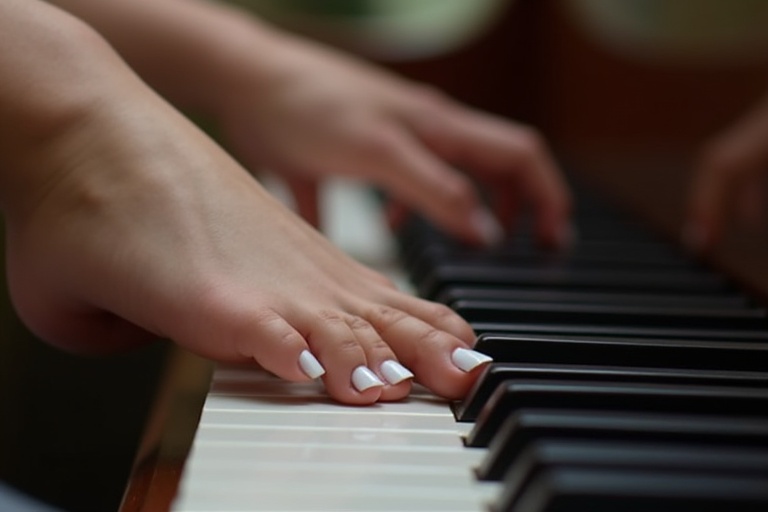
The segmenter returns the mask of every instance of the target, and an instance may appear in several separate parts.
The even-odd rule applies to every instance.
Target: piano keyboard
[[[722,276],[695,263],[592,198],[577,212],[578,241],[567,254],[541,254],[524,233],[491,251],[462,248],[416,219],[401,232],[402,260],[418,294],[450,305],[472,324],[479,336],[476,349],[495,357],[465,401],[449,405],[418,388],[407,401],[362,408],[331,404],[316,383],[295,385],[249,369],[222,366],[216,369],[174,508],[175,512],[240,511],[453,511],[534,512],[675,510],[680,511],[768,511],[768,322],[765,310]]]

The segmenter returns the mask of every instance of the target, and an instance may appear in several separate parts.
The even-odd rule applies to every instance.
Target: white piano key
[[[408,480],[408,485],[419,485],[427,481],[444,485],[449,481],[462,486],[473,484],[472,479],[471,468],[464,464],[448,466],[442,465],[436,459],[434,464],[428,463],[431,459],[427,457],[424,464],[417,465],[407,464],[378,464],[368,467],[362,472],[359,464],[323,461],[319,463],[292,461],[287,462],[270,460],[248,461],[244,460],[226,461],[222,459],[206,460],[204,465],[194,463],[189,466],[188,475],[202,481],[228,487],[249,486],[254,485],[257,478],[259,482],[274,481],[283,481],[291,475],[303,475],[307,476],[316,475],[320,479],[326,479],[337,484],[349,478],[354,479],[364,474],[373,481],[394,483]]]
[[[435,472],[421,472],[411,465],[393,467],[373,465],[364,470],[354,467],[310,467],[288,464],[276,466],[265,464],[258,470],[243,471],[236,467],[230,474],[207,464],[203,467],[191,467],[186,482],[195,482],[195,486],[183,487],[181,505],[175,510],[185,510],[183,502],[194,503],[196,507],[204,507],[208,502],[213,510],[273,510],[265,504],[272,503],[275,510],[398,510],[480,510],[481,503],[494,498],[499,491],[497,484],[473,482],[460,466],[452,473],[434,465]],[[360,508],[346,508],[352,504]]]
[[[212,391],[207,398],[174,512],[188,512],[208,510],[227,511],[345,511],[411,510],[425,511],[480,510],[482,501],[495,495],[495,485],[475,482],[470,470],[482,459],[484,451],[467,449],[462,445],[461,434],[472,425],[456,424],[446,403],[417,388],[414,397],[406,401],[363,407],[344,406],[330,401],[316,383],[289,383],[253,370],[224,367],[216,370]]]
[[[466,459],[452,465],[439,460],[418,465],[407,459],[404,464],[391,464],[377,460],[358,461],[352,465],[340,460],[312,465],[300,463],[288,454],[288,462],[276,463],[274,457],[285,457],[287,453],[278,449],[271,453],[262,453],[259,460],[242,466],[231,457],[221,457],[219,465],[197,452],[192,458],[205,464],[190,464],[185,481],[193,487],[183,487],[183,502],[194,503],[197,508],[208,502],[217,510],[273,510],[264,507],[265,503],[274,502],[276,510],[435,510],[479,510],[480,503],[495,496],[498,491],[495,484],[475,483],[468,472]],[[175,510],[188,510],[181,505]]]
[[[371,485],[362,485],[358,482],[349,482],[351,490],[352,485],[359,485],[358,489],[342,492],[333,487],[325,489],[312,487],[307,488],[294,482],[284,487],[274,487],[269,488],[251,487],[241,493],[220,492],[214,487],[201,486],[187,493],[177,510],[215,510],[223,512],[234,510],[251,512],[269,510],[294,511],[329,511],[336,512],[347,511],[362,512],[384,511],[397,512],[412,510],[441,512],[482,510],[482,503],[491,500],[496,493],[495,489],[491,492],[484,492],[479,489],[472,490],[458,489],[445,491],[446,487],[441,486],[417,489],[401,488]],[[467,497],[474,493],[484,496]],[[186,507],[183,502],[194,504]]]
[[[328,401],[329,397],[325,392],[321,382],[315,381],[296,383],[285,381],[272,376],[265,377],[264,372],[260,372],[253,369],[241,369],[224,367],[221,371],[225,375],[220,377],[218,369],[214,375],[209,393],[210,396],[248,396],[298,398],[315,399]],[[417,399],[439,403],[445,403],[418,385],[414,385],[410,395],[411,399]]]
[[[442,511],[479,509],[481,499],[492,495],[494,486],[475,482],[470,471],[480,460],[484,451],[467,449],[462,445],[461,434],[472,425],[456,424],[446,403],[417,388],[415,396],[407,401],[363,407],[344,406],[330,401],[317,385],[289,383],[251,370],[219,368],[201,418],[193,450],[189,458],[175,511],[212,510],[359,510],[425,510]],[[227,383],[225,393],[215,393],[217,383]],[[296,497],[296,482],[301,482],[301,498]],[[243,395],[231,394],[232,389],[239,389]]]
[[[350,447],[336,446],[306,446],[287,444],[283,445],[270,443],[266,441],[258,445],[248,444],[237,444],[225,442],[202,442],[195,445],[195,454],[216,465],[246,468],[252,465],[258,466],[265,461],[289,461],[293,463],[323,465],[330,467],[341,465],[354,465],[363,467],[373,464],[379,465],[426,466],[430,465],[467,467],[467,463],[472,463],[474,451],[453,450],[406,447],[400,448],[380,449],[376,445],[369,448],[357,446]]]
[[[229,388],[236,391],[241,390],[247,391],[256,389],[265,395],[304,396],[318,396],[327,397],[321,382],[316,380],[297,383],[285,381],[277,378],[255,368],[242,369],[242,368],[223,367],[223,369],[215,371],[211,385],[211,392],[216,392],[217,388],[225,390]]]
[[[216,413],[215,417],[218,422],[207,424],[218,428],[249,429],[256,432],[263,438],[269,436],[281,436],[281,431],[292,431],[298,435],[313,431],[324,432],[337,432],[351,429],[362,435],[373,435],[384,430],[378,422],[368,425],[363,418],[353,418],[354,423],[344,422],[329,422],[317,421],[322,418],[314,418],[310,421],[304,422],[301,417],[294,415],[288,417],[293,421],[286,421],[286,418],[274,418],[270,416],[263,416],[268,419],[262,423],[243,423],[242,419],[225,413]],[[388,426],[385,430],[402,434],[444,434],[448,431],[438,425],[420,424],[410,422],[397,427]],[[337,418],[326,418],[332,420]],[[458,436],[458,432],[453,433]],[[258,416],[250,415],[257,418]]]
[[[292,409],[311,412],[332,412],[345,411],[360,414],[375,414],[379,411],[385,410],[389,413],[399,412],[415,414],[430,414],[443,416],[451,414],[446,401],[436,398],[422,398],[414,397],[397,402],[380,403],[362,407],[350,405],[342,405],[324,396],[320,397],[300,395],[286,396],[255,392],[249,396],[245,396],[210,393],[206,401],[206,409],[245,409],[254,410],[279,409],[283,410],[286,403],[290,403]],[[276,403],[272,398],[281,398],[280,402]]]
[[[440,430],[447,426],[446,420],[452,420],[453,417],[445,404],[443,413],[432,412],[416,413],[404,411],[403,406],[408,404],[391,404],[393,407],[361,408],[334,407],[334,404],[291,403],[289,407],[278,407],[273,404],[265,407],[261,404],[237,402],[227,398],[211,397],[206,402],[201,419],[210,424],[234,425],[252,428],[266,427],[279,424],[288,427],[347,428],[429,430]]]
[[[264,492],[255,491],[252,495],[244,496],[218,493],[215,489],[200,488],[182,498],[174,512],[358,512],[465,512],[483,509],[484,499],[465,495],[453,496],[443,496],[438,492],[428,496],[400,495],[392,489],[385,489],[383,493],[364,494],[353,492],[346,494],[322,494],[306,493],[294,486],[289,489],[274,489]]]
[[[460,437],[456,432],[448,430],[439,432],[430,431],[426,432],[403,432],[383,430],[373,431],[363,431],[348,429],[329,431],[324,431],[285,429],[278,427],[269,431],[270,442],[288,445],[292,444],[309,445],[320,444],[338,446],[369,446],[373,444],[384,449],[416,446],[420,447],[452,449],[461,448],[462,443]],[[260,444],[264,442],[264,430],[228,426],[224,427],[213,425],[204,424],[199,426],[196,436],[196,442],[221,442],[251,444]]]

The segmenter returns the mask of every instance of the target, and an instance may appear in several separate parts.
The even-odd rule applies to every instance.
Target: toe
[[[373,404],[380,398],[384,383],[370,367],[363,346],[364,342],[349,325],[345,315],[335,311],[324,311],[310,317],[306,338],[312,351],[327,371],[323,378],[327,391],[331,397],[343,403],[355,405]]]
[[[465,352],[459,351],[465,356],[457,358],[453,356],[457,348],[474,354],[467,342],[416,317],[397,309],[385,306],[372,307],[368,314],[367,319],[397,356],[400,362],[415,373],[416,380],[434,392],[447,398],[456,399],[463,397],[472,385],[485,362],[480,362],[471,368],[466,362],[467,357]],[[457,363],[465,365],[463,370]]]
[[[364,350],[368,366],[384,385],[381,390],[380,400],[391,401],[403,399],[410,393],[413,373],[399,362],[394,352],[368,321],[358,316],[349,316],[347,322],[349,326]]]

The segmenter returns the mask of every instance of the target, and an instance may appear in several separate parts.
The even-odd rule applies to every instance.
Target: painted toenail
[[[325,370],[321,364],[309,350],[304,350],[299,357],[299,364],[303,372],[312,379],[315,379],[325,374]]]
[[[381,364],[380,369],[384,378],[389,384],[394,385],[398,384],[406,380],[414,377],[414,374],[409,370],[398,362],[394,360],[387,360]]]
[[[460,369],[466,372],[469,372],[481,365],[491,362],[493,359],[487,355],[473,350],[462,348],[456,348],[453,352],[451,357],[454,364]]]
[[[377,375],[365,366],[359,366],[352,372],[352,384],[358,391],[362,392],[370,388],[383,386],[384,384],[378,377]]]

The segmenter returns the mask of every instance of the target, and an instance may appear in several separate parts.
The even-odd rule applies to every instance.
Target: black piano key
[[[758,341],[763,342],[768,341],[768,330],[736,330],[687,328],[622,326],[612,325],[607,326],[593,325],[515,323],[515,324],[492,322],[469,322],[473,329],[478,335],[507,333],[514,335],[523,335],[527,334],[536,335],[556,335],[593,336],[627,338],[673,339],[690,340],[709,340]]]
[[[529,410],[517,411],[507,418],[491,444],[486,455],[476,469],[476,476],[482,480],[499,480],[503,478],[511,465],[527,447],[544,440],[555,439],[575,442],[586,441],[603,441],[663,443],[680,443],[707,446],[717,446],[763,450],[768,449],[768,420],[761,418],[743,418],[719,416],[592,411],[587,414],[583,411],[567,410]]]
[[[647,270],[643,271],[570,269],[566,271],[560,271],[549,269],[520,269],[503,266],[487,266],[467,267],[448,265],[441,265],[431,270],[416,283],[420,296],[430,299],[437,298],[444,288],[451,286],[478,285],[497,288],[502,287],[536,288],[551,287],[588,290],[631,290],[656,292],[717,293],[728,290],[728,281],[719,275],[687,272]]]
[[[468,322],[510,323],[513,327],[516,321],[531,323],[560,324],[613,325],[617,326],[628,325],[648,327],[682,327],[695,326],[700,329],[757,330],[768,327],[765,310],[761,308],[696,308],[618,305],[614,304],[600,304],[538,303],[461,300],[453,304],[453,309]]]
[[[561,467],[576,467],[596,469],[637,469],[659,471],[695,471],[716,474],[747,475],[768,477],[768,450],[722,446],[660,443],[580,440],[580,441],[554,439],[537,442],[525,448],[521,455],[512,462],[504,478],[503,490],[498,500],[501,509],[509,507],[531,481],[541,472]]]
[[[575,212],[572,216],[572,224],[575,229],[573,239],[579,242],[588,241],[586,242],[605,240],[652,244],[664,244],[654,233],[632,219],[625,216],[619,216],[616,210],[601,209],[601,212]],[[514,240],[522,239],[534,243],[538,241],[535,232],[535,219],[531,216],[521,216],[516,224]]]
[[[580,236],[572,241],[571,246],[560,250],[547,249],[542,247],[538,237],[529,235],[523,232],[517,232],[493,250],[497,253],[524,253],[539,254],[542,260],[551,259],[560,255],[562,261],[572,260],[577,261],[603,261],[607,264],[622,264],[626,263],[642,265],[664,265],[668,264],[677,267],[676,263],[681,263],[680,267],[698,267],[697,263],[666,242],[660,241],[641,232],[627,233],[625,238],[597,235],[590,237]]]
[[[491,395],[500,384],[515,380],[578,380],[670,384],[683,384],[713,386],[755,387],[768,389],[768,372],[744,372],[709,370],[703,370],[582,365],[563,365],[553,364],[547,365],[519,363],[492,363],[486,368],[473,387],[463,400],[453,406],[456,421],[465,422],[475,421],[481,409],[489,400]]]
[[[614,292],[604,292],[569,290],[549,289],[480,288],[463,287],[452,287],[444,290],[436,301],[448,305],[461,300],[503,301],[512,302],[543,303],[605,304],[622,305],[670,307],[709,308],[729,309],[746,308],[750,306],[748,299],[740,293],[718,294],[673,294]]]
[[[573,222],[577,232],[572,244],[568,249],[559,252],[577,258],[583,255],[593,256],[599,258],[608,255],[629,260],[648,257],[653,260],[670,259],[684,259],[683,255],[669,244],[651,235],[648,230],[640,229],[635,225],[618,222],[599,226],[592,220],[574,218]],[[407,253],[421,251],[435,247],[456,252],[483,252],[475,248],[468,247],[421,219],[413,218],[400,229],[398,237],[402,250]],[[519,226],[513,235],[494,248],[484,250],[494,254],[518,254],[524,252],[546,256],[554,252],[541,249],[536,237],[524,226]]]
[[[577,231],[574,238],[576,243],[583,242],[611,241],[616,242],[629,242],[660,245],[668,248],[668,244],[658,238],[655,234],[634,222],[630,222],[626,219],[618,219],[614,216],[596,217],[592,216],[576,215],[574,219]]]
[[[581,264],[604,265],[665,267],[679,269],[691,269],[700,268],[699,264],[667,247],[656,244],[642,244],[611,241],[591,242],[580,241],[568,250],[552,251],[545,251],[532,244],[516,240],[508,244],[490,248],[471,248],[439,243],[428,243],[412,248],[411,269],[422,268],[448,262],[463,264],[507,264],[515,262],[523,263],[580,265]]]
[[[696,271],[703,272],[702,268],[692,261],[681,258],[675,258],[670,255],[647,251],[620,253],[605,251],[586,250],[567,252],[555,252],[545,253],[532,247],[512,247],[489,250],[455,249],[438,245],[429,245],[413,253],[407,267],[410,275],[417,281],[433,268],[445,265],[468,268],[478,267],[511,268],[528,271],[535,270],[554,272],[562,272],[570,270],[624,270],[678,272],[692,273]]]
[[[529,380],[505,382],[496,389],[478,416],[475,425],[466,438],[466,445],[472,447],[487,447],[506,419],[517,411],[528,408],[575,409],[591,411],[662,412],[685,414],[705,414],[768,417],[768,389],[622,383],[602,382]]]
[[[575,336],[545,336],[502,334],[484,334],[478,337],[475,349],[491,356],[498,362],[516,362],[554,364],[573,364],[611,366],[656,367],[745,371],[768,372],[768,343],[757,342],[721,341],[673,339],[618,338]]]
[[[692,471],[686,472],[656,472],[630,469],[611,470],[565,467],[542,472],[513,503],[500,503],[490,508],[494,512],[734,512],[763,512],[768,509],[768,478],[757,476],[740,477],[727,475],[714,475]]]
[[[410,277],[418,282],[433,268],[443,265],[453,265],[459,267],[480,267],[484,266],[550,270],[587,269],[626,269],[693,272],[703,270],[698,264],[677,254],[654,247],[640,246],[628,251],[624,244],[600,243],[602,244],[582,244],[566,252],[545,252],[533,246],[525,245],[504,246],[491,249],[478,249],[448,246],[440,244],[427,244],[418,248],[414,247],[402,257],[405,269]]]
[[[768,447],[768,410],[766,378],[768,371],[768,332],[765,314],[723,276],[707,271],[702,265],[624,217],[616,216],[612,205],[590,202],[575,216],[579,237],[568,252],[541,252],[530,224],[524,220],[521,232],[493,249],[465,247],[420,220],[410,224],[402,245],[408,271],[421,296],[448,304],[467,319],[479,335],[476,349],[504,362],[489,366],[466,400],[453,406],[459,420],[468,409],[467,421],[478,412],[495,386],[516,387],[502,409],[512,410],[512,416],[499,412],[495,422],[498,433],[477,473],[482,478],[503,475],[511,461],[526,459],[533,443],[563,439],[573,449],[565,456],[539,457],[521,487],[530,501],[512,506],[512,500],[496,502],[494,510],[529,510],[530,506],[542,506],[541,510],[737,510],[749,510],[757,502],[765,510],[765,496],[752,492],[753,481],[738,479],[739,485],[722,479],[722,472],[749,473],[755,468],[763,479]],[[607,468],[639,474],[643,489],[658,489],[668,468],[700,484],[703,477],[717,477],[707,489],[707,498],[692,492],[685,479],[677,481],[678,495],[655,494],[614,497],[603,485],[585,497],[572,493],[547,476],[565,470],[584,479],[583,471]],[[594,446],[597,439],[628,443],[664,443],[661,449],[636,450],[620,460]],[[732,497],[709,499],[719,491],[742,486],[746,497],[737,504]],[[538,505],[531,501],[536,489],[545,491]],[[484,410],[467,442],[486,420]]]

